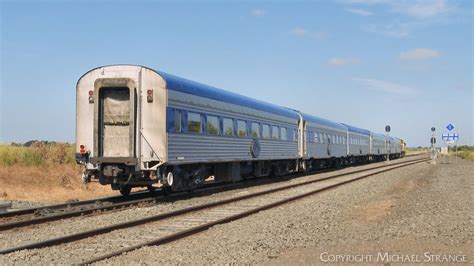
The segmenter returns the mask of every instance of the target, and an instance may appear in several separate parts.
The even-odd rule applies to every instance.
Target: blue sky
[[[89,69],[103,65],[119,63],[139,64],[269,102],[297,109],[325,118],[381,132],[386,124],[391,124],[393,135],[406,139],[409,146],[428,145],[431,126],[438,128],[438,135],[447,131],[445,127],[450,121],[461,136],[461,144],[474,145],[473,101],[473,7],[471,1],[416,0],[410,1],[363,0],[331,1],[228,1],[224,4],[216,1],[160,1],[4,1],[0,2],[1,14],[1,29],[0,142],[21,142],[33,139],[55,140],[74,142],[75,127],[75,85],[78,78]]]

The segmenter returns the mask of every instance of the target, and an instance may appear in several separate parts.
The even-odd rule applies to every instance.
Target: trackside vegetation
[[[24,144],[18,144],[14,143],[10,144],[0,144],[0,165],[7,166],[19,165],[22,166],[38,166],[75,164],[74,153],[75,147],[73,144],[52,142],[36,141],[31,141]]]
[[[468,146],[459,146],[457,149],[456,155],[462,158],[467,159],[474,161],[474,147]],[[452,149],[449,151],[454,152],[454,150]]]

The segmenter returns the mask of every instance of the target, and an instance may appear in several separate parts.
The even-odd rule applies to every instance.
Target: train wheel
[[[124,186],[123,186],[119,189],[121,194],[124,196],[129,196],[132,188],[131,186],[126,185]]]

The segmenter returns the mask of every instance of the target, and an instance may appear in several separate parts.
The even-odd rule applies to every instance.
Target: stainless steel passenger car
[[[370,150],[369,154],[370,154],[372,160],[377,160],[377,161],[385,159],[386,155],[387,155],[386,136],[378,133],[372,132],[370,132]]]
[[[86,166],[85,179],[96,178],[103,184],[111,184],[114,189],[120,189],[123,194],[128,194],[132,186],[150,186],[156,182],[175,190],[188,189],[198,186],[211,174],[217,179],[228,179],[237,180],[248,175],[258,176],[281,173],[297,167],[298,149],[297,127],[300,117],[298,113],[289,109],[266,103],[140,66],[124,65],[113,65],[93,69],[81,77],[77,84],[77,126],[76,130],[77,144],[77,159]]]
[[[370,131],[346,124],[342,124],[348,128],[348,155],[350,163],[357,162],[363,162],[368,161],[370,137]]]
[[[339,123],[333,122],[329,120],[307,114],[301,113],[302,120],[304,121],[301,130],[305,133],[300,137],[304,138],[302,148],[303,154],[301,154],[301,158],[307,161],[305,165],[305,169],[312,169],[324,166],[335,166],[343,162],[341,160],[347,156],[347,127]]]

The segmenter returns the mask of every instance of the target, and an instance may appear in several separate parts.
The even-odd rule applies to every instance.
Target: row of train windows
[[[347,137],[339,135],[328,134],[324,133],[316,132],[309,131],[308,134],[309,135],[308,139],[310,142],[317,143],[323,143],[342,144],[346,144],[347,140]],[[368,145],[368,140],[360,138],[354,137],[350,137],[349,140],[349,144],[354,145]]]
[[[205,130],[208,135],[219,135],[230,136],[247,137],[282,140],[296,141],[296,129],[289,128],[278,126],[271,126],[267,124],[263,124],[256,122],[250,122],[238,119],[208,115],[192,112],[186,112],[187,118],[186,124],[188,133],[193,133],[202,134]],[[185,112],[179,111],[175,111],[175,132],[183,132],[182,124],[183,114]],[[205,128],[202,127],[205,123]]]
[[[366,139],[359,138],[355,137],[351,137],[350,140],[350,144],[357,145],[368,145],[368,140]]]
[[[342,144],[346,144],[346,137],[340,135],[336,135],[324,133],[309,131],[308,132],[308,138],[309,142],[318,143],[323,143]]]

